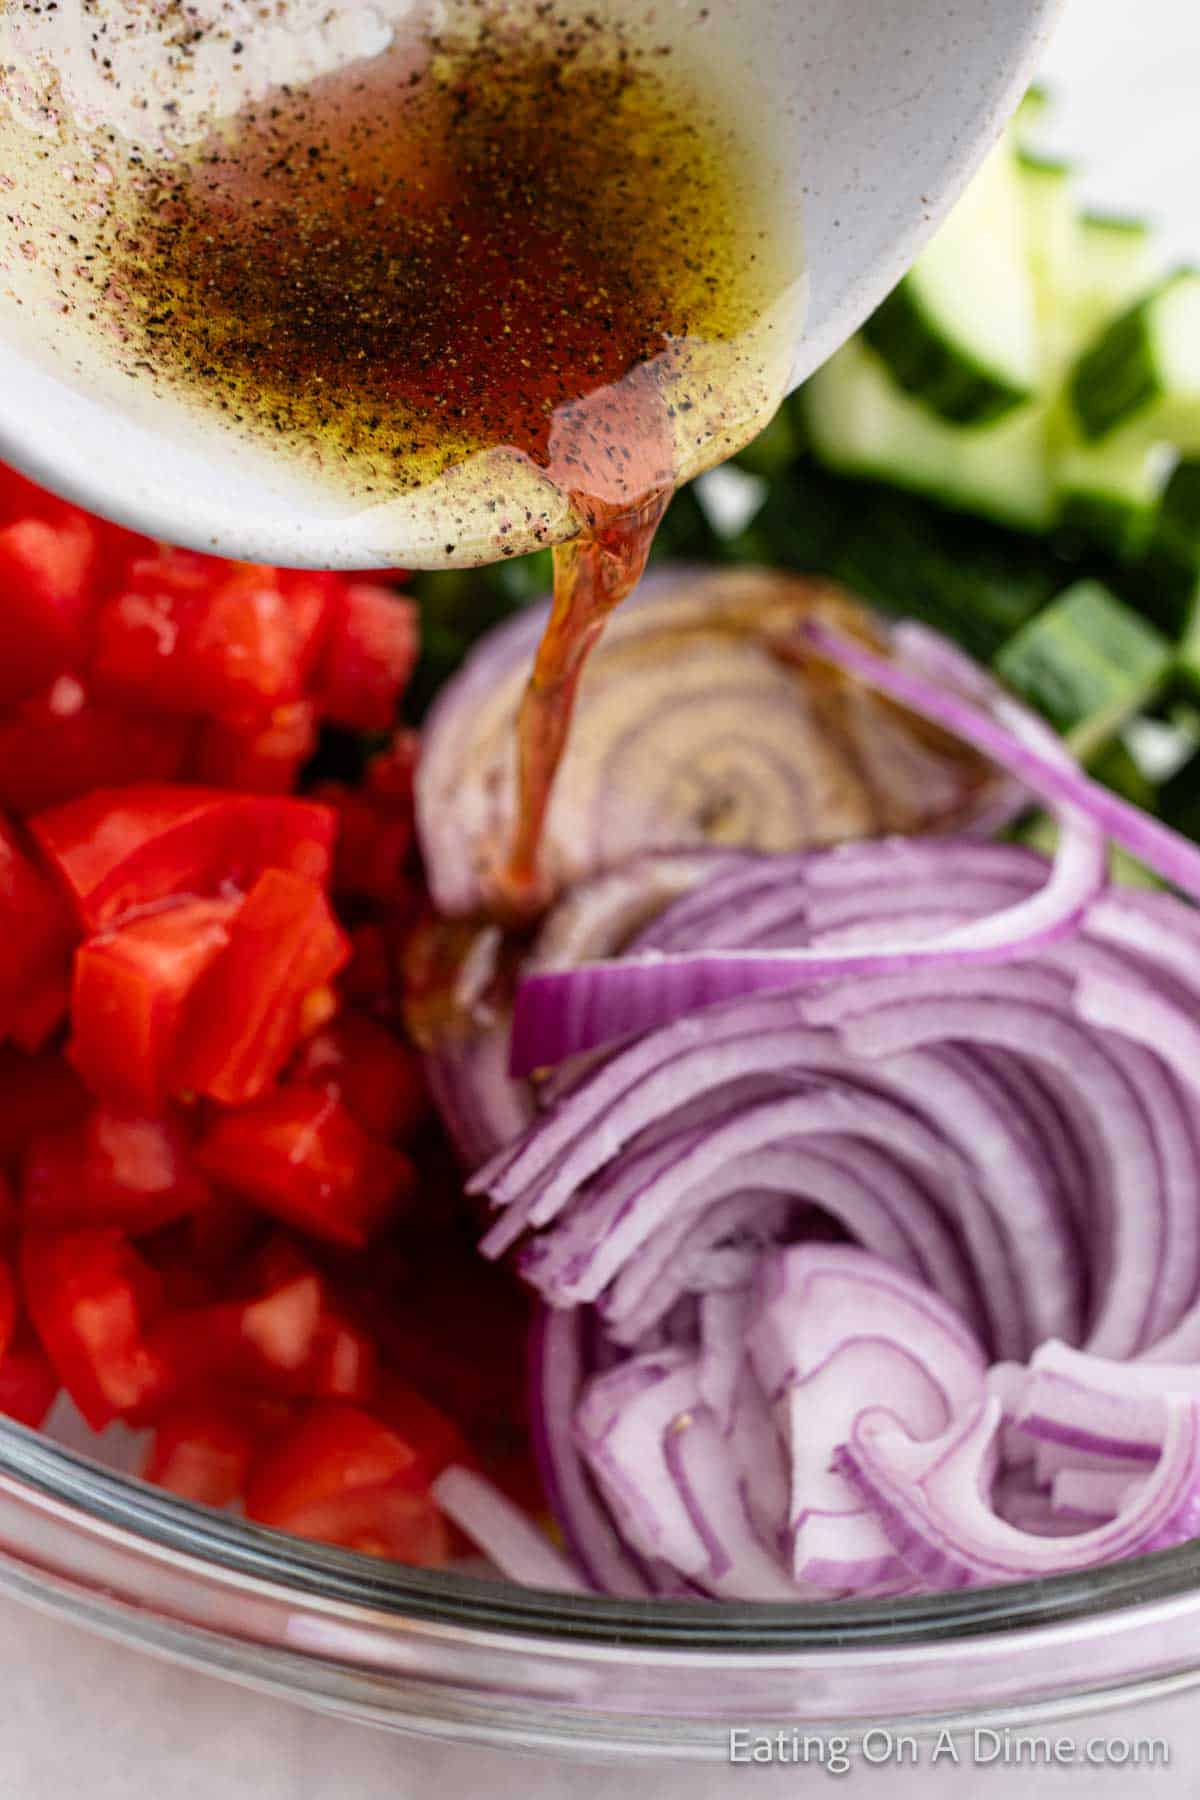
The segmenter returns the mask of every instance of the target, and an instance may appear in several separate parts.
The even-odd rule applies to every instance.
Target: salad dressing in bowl
[[[411,28],[384,53],[297,88],[289,84],[171,144],[178,99],[158,102],[163,145],[136,149],[101,131],[98,159],[79,162],[67,238],[81,258],[64,278],[64,303],[127,377],[221,428],[233,448],[287,460],[316,485],[360,506],[402,501],[443,560],[505,558],[539,543],[570,541],[557,560],[557,600],[520,722],[521,816],[495,895],[510,910],[538,905],[537,844],[582,662],[609,612],[635,583],[674,486],[753,437],[782,397],[799,318],[801,283],[799,225],[769,194],[768,171],[730,112],[651,30],[541,7],[531,21],[470,0]],[[32,260],[45,262],[59,233],[33,225]],[[235,65],[245,50],[237,38],[225,48]]]

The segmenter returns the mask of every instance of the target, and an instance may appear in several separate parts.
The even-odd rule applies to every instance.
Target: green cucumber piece
[[[1162,634],[1097,581],[1080,581],[1066,590],[1002,648],[993,665],[999,676],[1050,721],[1080,757],[1093,756],[1132,714],[1147,702],[1167,676],[1172,660],[1171,646]]]
[[[1144,612],[1172,637],[1180,639],[1191,630],[1196,595],[1200,592],[1200,462],[1184,460],[1178,463],[1165,485],[1143,556],[1130,574],[1131,588]]]
[[[1074,321],[1063,297],[1071,291],[1078,249],[1079,217],[1076,202],[1074,170],[1071,164],[1020,150],[1016,158],[1017,175],[1024,204],[1028,255],[1041,357],[1042,383],[1058,378],[1077,346]]]
[[[1077,222],[1071,285],[1073,289],[1072,322],[1080,347],[1089,344],[1105,327],[1145,295],[1153,284],[1155,273],[1154,243],[1150,225],[1143,219],[1102,215],[1086,211]]]
[[[1156,520],[1153,540],[1147,552],[1146,560],[1182,590],[1190,591],[1200,576],[1200,460],[1183,460],[1177,464],[1164,489]]]
[[[1051,424],[1051,464],[1059,505],[1059,522],[1064,531],[1126,561],[1141,554],[1151,536],[1156,510],[1173,457],[1162,444],[1154,441],[1139,418],[1094,442],[1084,436],[1069,405],[1056,407]],[[1078,350],[1147,290],[1151,280],[1152,240],[1146,222],[1085,215],[1074,218],[1069,232],[1059,217],[1053,220],[1059,267],[1048,266],[1047,279],[1057,283],[1056,369],[1064,370]]]
[[[1068,388],[1073,409],[1085,438],[1098,441],[1117,429],[1138,422],[1148,434],[1167,440],[1183,451],[1200,450],[1200,272],[1183,268],[1165,279],[1110,324],[1076,362]]]
[[[1065,531],[1126,561],[1143,554],[1153,533],[1156,513],[1172,457],[1162,444],[1148,443],[1140,429],[1129,428],[1096,443],[1082,439],[1069,416],[1057,420],[1052,461],[1058,500],[1058,524]]]
[[[863,328],[862,336],[884,363],[894,383],[939,418],[959,425],[986,426],[1033,398],[1038,382],[1038,349],[1021,190],[1012,143],[1006,138],[993,152],[917,262]]]
[[[801,396],[810,445],[819,460],[837,472],[880,480],[927,495],[952,508],[983,514],[1000,522],[1035,531],[1047,530],[1054,514],[1047,464],[1044,408],[1029,404],[989,427],[966,431],[937,418],[894,385],[882,360],[859,337],[846,344],[807,382]]]
[[[828,472],[809,454],[773,483],[767,501],[747,534],[723,548],[729,554],[831,577],[891,614],[918,618],[948,635],[984,663],[1062,587],[1061,561],[1047,540],[952,512],[888,483],[852,480]]]

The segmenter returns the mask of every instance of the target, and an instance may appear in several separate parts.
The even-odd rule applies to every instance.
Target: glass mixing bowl
[[[6,1421],[0,1423],[0,1584],[10,1592],[136,1646],[345,1717],[436,1737],[571,1755],[729,1759],[731,1729],[860,1734],[872,1727],[919,1734],[1009,1724],[1023,1733],[1177,1693],[1200,1678],[1200,1543],[1079,1575],[929,1598],[801,1606],[640,1603],[554,1594],[455,1574],[421,1571],[319,1546],[183,1503]]]

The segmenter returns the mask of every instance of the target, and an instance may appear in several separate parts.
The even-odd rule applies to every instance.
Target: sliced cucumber
[[[1001,650],[994,662],[997,673],[1038,710],[1060,731],[1077,754],[1092,757],[1133,713],[1140,709],[1166,678],[1172,662],[1172,648],[1161,633],[1099,583],[1086,581],[1074,584],[1017,633]]]
[[[859,337],[844,345],[804,387],[802,401],[811,446],[822,463],[842,473],[871,477],[930,496],[951,507],[974,512],[1026,529],[1045,530],[1052,520],[1053,506],[1047,471],[1045,420],[1043,408],[1029,404],[989,427],[966,431],[932,416],[923,405],[895,387],[884,363]]]
[[[1127,561],[1143,554],[1152,534],[1159,500],[1172,459],[1163,445],[1149,442],[1137,427],[1117,432],[1097,444],[1083,440],[1069,415],[1061,419],[1053,440],[1052,469],[1058,497],[1058,514],[1060,527]]]
[[[1200,461],[1180,461],[1165,486],[1142,559],[1132,574],[1137,583],[1136,592],[1144,611],[1173,637],[1181,638],[1192,631],[1195,597],[1200,591]]]
[[[1177,580],[1190,586],[1200,577],[1200,461],[1184,460],[1176,466],[1164,490],[1156,522],[1154,541],[1149,553],[1164,570],[1169,569]]]
[[[1014,149],[1006,137],[987,161],[925,251],[864,328],[862,335],[886,366],[895,384],[940,418],[958,425],[985,426],[1034,397],[1039,373],[1033,293],[1027,255],[1024,211]]]
[[[1180,463],[1164,494],[1152,548],[1146,560],[1159,591],[1159,597],[1184,613],[1185,621],[1178,647],[1175,672],[1178,688],[1192,700],[1200,699],[1200,462]]]
[[[1079,216],[1076,201],[1074,172],[1071,164],[1021,151],[1016,158],[1017,174],[1025,210],[1028,261],[1031,270],[1043,383],[1060,377],[1078,343],[1071,309],[1063,300],[1071,291],[1078,254]]]
[[[1075,213],[1068,172],[1054,176],[1062,166],[1022,159],[1030,212],[1031,250],[1041,305],[1039,310],[1049,374],[1060,380],[1082,346],[1147,290],[1150,270],[1149,230],[1140,222],[1109,220]],[[1137,420],[1095,442],[1084,437],[1069,405],[1057,405],[1051,413],[1051,467],[1059,505],[1059,521],[1064,530],[1126,560],[1141,553],[1151,533],[1156,508],[1171,459]]]
[[[1111,323],[1076,363],[1070,378],[1070,400],[1084,436],[1098,441],[1117,429],[1139,423],[1147,434],[1166,439],[1183,451],[1200,450],[1200,272],[1186,268],[1175,272]]]
[[[1152,232],[1145,220],[1085,213],[1079,218],[1075,235],[1072,289],[1073,326],[1081,346],[1088,344],[1105,327],[1147,293],[1154,281],[1155,259]]]

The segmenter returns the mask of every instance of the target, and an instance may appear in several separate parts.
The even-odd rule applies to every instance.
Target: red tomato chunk
[[[370,1138],[342,1103],[319,1089],[289,1085],[216,1119],[198,1148],[198,1163],[213,1181],[285,1222],[332,1243],[360,1249],[410,1200],[415,1176],[408,1157]]]
[[[302,793],[311,759],[343,755],[345,732],[389,733],[419,648],[416,607],[372,578],[278,571],[165,548],[87,515],[0,466],[0,1414],[38,1428],[61,1393],[96,1431],[117,1420],[149,1432],[144,1477],[194,1503],[243,1506],[253,1520],[363,1551],[437,1565],[459,1546],[429,1491],[449,1462],[496,1467],[486,1440],[513,1436],[494,1416],[520,1386],[522,1308],[482,1304],[482,1287],[507,1278],[480,1268],[464,1286],[427,1255],[426,1229],[459,1201],[443,1148],[432,1134],[421,1060],[402,1027],[398,972],[408,928],[424,904],[414,852],[415,733],[399,731],[354,785],[330,780]],[[429,1337],[469,1328],[469,1347],[440,1360]],[[468,1393],[464,1366],[487,1372]]]
[[[428,1494],[430,1463],[418,1447],[361,1409],[329,1401],[315,1406],[263,1454],[251,1474],[246,1493],[246,1515],[258,1522],[330,1542],[429,1566],[446,1561],[450,1550],[450,1531]]]
[[[69,1055],[92,1091],[122,1105],[154,1111],[164,1106],[171,1092],[185,1010],[201,978],[230,942],[231,923],[242,902],[227,898],[187,900],[92,937],[75,954]]]
[[[246,888],[267,868],[287,870],[322,885],[328,878],[332,855],[334,820],[329,809],[300,799],[233,795],[210,789],[152,784],[97,792],[35,816],[30,825],[36,839],[72,897],[83,923],[96,931],[132,912],[152,907],[182,896],[215,896],[234,888]]]
[[[303,876],[273,867],[262,874],[228,925],[228,942],[203,975],[194,994],[177,1061],[177,1084],[232,1106],[261,1095],[288,1062],[300,1038],[308,996],[330,982],[349,957],[349,945],[334,918],[321,885]]]

